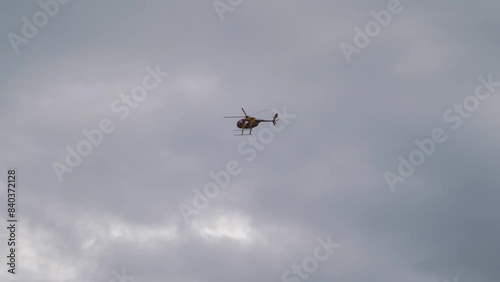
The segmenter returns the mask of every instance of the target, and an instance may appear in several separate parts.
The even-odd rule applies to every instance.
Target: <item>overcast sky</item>
[[[39,1],[2,1],[0,5],[0,161],[3,177],[0,186],[1,226],[7,226],[7,168],[18,168],[16,275],[9,274],[5,262],[0,268],[1,281],[148,282],[167,281],[190,282],[305,281],[292,269],[311,258],[323,239],[340,245],[308,275],[307,281],[380,282],[440,282],[457,278],[461,282],[496,282],[500,279],[499,130],[500,89],[481,101],[466,119],[454,114],[455,122],[445,121],[443,114],[475,93],[480,76],[500,82],[499,55],[500,2],[492,0],[470,1],[401,1],[398,12],[363,49],[355,46],[355,26],[363,29],[373,18],[369,11],[387,9],[389,0],[219,1],[219,13],[211,1],[94,1],[72,0],[65,4],[42,0],[50,6],[46,24]],[[252,130],[259,142],[273,132],[272,140],[252,156],[248,137],[234,137],[236,120],[221,117],[241,114],[241,106],[250,114],[269,108],[258,117],[271,119],[277,109],[282,117],[275,133],[267,122]],[[388,171],[398,177],[399,160],[419,148],[413,141],[431,138],[435,128],[441,128],[447,139],[433,150],[404,182],[398,181],[392,190],[386,179]],[[208,173],[226,170],[227,163],[237,163],[240,173],[230,177],[230,184],[186,221],[179,207],[193,206],[194,188],[200,191],[212,180]],[[97,129],[103,120],[111,121],[114,131],[103,134],[103,139],[81,163],[58,177],[53,164],[67,165],[68,146],[74,149],[86,138],[82,131]],[[145,81],[156,86],[126,115],[116,109],[122,95],[128,95]],[[0,227],[0,260],[8,256],[6,227]],[[340,47],[343,41],[357,49],[347,60]],[[42,26],[33,32],[23,18],[32,24],[34,15]],[[169,73],[155,80],[150,71]],[[135,279],[120,277],[123,270]]]

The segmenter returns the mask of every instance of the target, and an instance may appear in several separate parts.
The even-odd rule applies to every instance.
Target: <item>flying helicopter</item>
[[[278,119],[278,112],[274,115],[273,119],[269,120],[261,119],[257,119],[256,117],[248,116],[244,109],[242,107],[241,109],[245,116],[228,116],[223,118],[241,118],[236,124],[236,125],[239,129],[235,129],[236,131],[240,131],[241,128],[241,133],[242,134],[235,134],[235,136],[251,135],[252,131],[253,128],[258,126],[261,122],[272,122],[275,126]],[[248,134],[244,134],[246,129],[248,132]],[[260,113],[267,110],[262,110],[264,111],[258,112]]]

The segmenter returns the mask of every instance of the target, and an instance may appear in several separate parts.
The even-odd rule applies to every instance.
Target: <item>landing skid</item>
[[[240,134],[233,134],[236,136],[247,136],[251,135],[252,129],[248,128],[244,129],[244,131],[246,131],[248,132],[249,129],[249,132],[248,134],[242,134],[244,133]],[[242,130],[240,129],[235,129],[235,131],[237,131],[241,132]]]

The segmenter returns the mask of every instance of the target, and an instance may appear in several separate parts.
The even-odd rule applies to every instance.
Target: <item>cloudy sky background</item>
[[[21,34],[22,17],[30,18],[41,9],[36,1],[2,1],[0,12],[0,129],[0,151],[2,172],[13,166],[19,169],[18,214],[21,222],[18,232],[18,273],[14,278],[1,266],[0,281],[44,281],[109,282],[113,277],[110,271],[123,269],[140,281],[281,281],[282,273],[312,254],[318,237],[330,237],[342,246],[310,276],[309,281],[382,282],[436,282],[459,277],[459,281],[494,282],[500,278],[499,165],[500,97],[493,95],[456,131],[443,121],[442,113],[474,92],[479,74],[500,79],[498,30],[500,2],[492,0],[470,1],[402,1],[403,11],[348,64],[338,46],[343,41],[352,44],[355,26],[363,27],[372,18],[369,11],[386,9],[388,0],[324,1],[245,1],[220,20],[211,1],[69,1],[16,55],[6,35],[10,32]],[[221,119],[226,115],[239,115],[241,106],[249,112],[277,108],[297,115],[251,163],[236,149],[245,138],[233,137],[235,120]],[[396,171],[399,154],[406,156],[415,148],[413,140],[427,138],[435,127],[442,127],[450,138],[392,194],[383,176],[386,170]],[[112,118],[117,128],[72,172],[59,183],[50,163],[64,160],[64,146],[75,146],[83,137],[81,131],[96,128],[103,117]],[[200,189],[210,180],[208,172],[223,170],[230,159],[238,161],[244,171],[231,179],[231,184],[187,225],[177,207],[192,200],[194,187]],[[109,107],[120,93],[128,93],[147,73],[144,68],[158,66],[171,75],[122,121]],[[6,216],[6,183],[4,175],[0,191],[2,223]],[[3,258],[8,252],[4,239],[0,249]],[[272,110],[259,116],[270,118]]]

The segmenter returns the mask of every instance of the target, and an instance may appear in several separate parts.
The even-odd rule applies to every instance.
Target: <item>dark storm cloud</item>
[[[16,280],[2,271],[1,281],[112,281],[112,270],[136,276],[136,281],[280,281],[284,272],[313,254],[318,238],[328,236],[341,245],[308,279],[314,281],[441,281],[459,276],[459,281],[494,282],[500,277],[498,270],[498,181],[494,170],[498,165],[498,93],[482,103],[460,129],[451,132],[442,118],[443,112],[473,93],[479,76],[491,73],[499,80],[496,26],[500,24],[497,1],[461,2],[402,1],[405,9],[348,65],[338,44],[352,41],[355,26],[362,26],[372,19],[369,11],[385,9],[389,1],[244,1],[220,20],[211,1],[70,1],[15,54],[7,36],[9,32],[21,33],[22,17],[30,18],[41,9],[37,1],[2,3],[0,48],[1,126],[0,150],[3,170],[12,165],[20,169],[19,211],[21,218],[19,237],[19,273]],[[238,115],[242,106],[250,112],[284,107],[297,116],[249,163],[237,150],[244,139],[233,137],[234,120],[221,119],[226,115]],[[427,138],[435,127],[446,128],[450,138],[392,194],[384,178],[384,172],[397,166],[398,156],[413,151],[415,139]],[[177,205],[192,200],[194,187],[200,189],[211,180],[208,172],[223,170],[229,160],[238,160],[243,170],[190,224],[185,224]],[[103,142],[59,183],[50,163],[64,160],[64,148],[85,139],[80,131],[95,129],[103,117],[114,119],[117,130],[104,136]],[[109,107],[116,98],[141,83],[147,68],[158,65],[170,75],[122,121]],[[270,110],[260,115],[266,119],[274,114]]]

